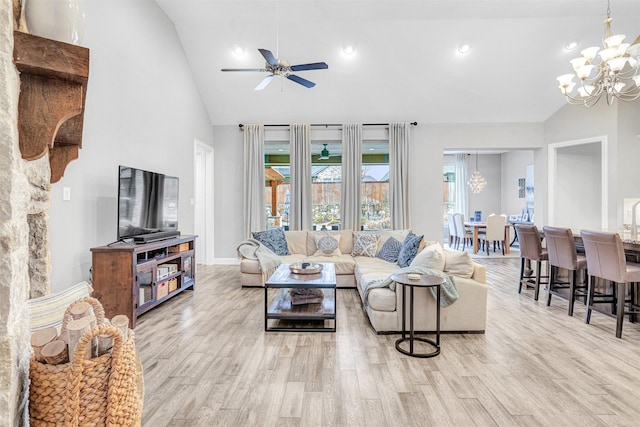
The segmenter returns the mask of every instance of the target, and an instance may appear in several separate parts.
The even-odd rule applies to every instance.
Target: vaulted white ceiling
[[[230,1],[208,0],[156,0],[174,24],[213,124],[310,122],[321,123],[409,121],[451,123],[474,122],[543,122],[565,103],[554,78],[570,71],[569,61],[585,47],[602,44],[603,21],[606,17],[606,0],[453,0],[441,1],[365,0]],[[262,68],[265,63],[257,48],[266,48],[292,64],[325,61],[329,70],[302,71],[297,74],[316,83],[316,87],[308,89],[285,79],[274,81],[263,91],[253,90],[267,73],[222,73],[220,68]],[[629,43],[640,34],[640,0],[611,0],[614,32],[627,35]],[[462,41],[471,42],[472,50],[464,57],[456,51]],[[345,56],[341,48],[348,43],[356,48],[355,55]],[[579,41],[573,52],[564,51],[564,44],[571,40]],[[245,49],[245,54],[239,57],[232,52],[237,45]]]

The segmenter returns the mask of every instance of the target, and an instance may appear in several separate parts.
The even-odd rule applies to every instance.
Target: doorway
[[[195,139],[194,144],[194,215],[195,233],[198,237],[196,240],[196,262],[210,265],[214,263],[214,199],[213,188],[214,151],[212,147],[205,144]]]
[[[548,224],[580,229],[584,228],[607,229],[608,225],[608,181],[607,158],[607,136],[602,136],[590,139],[571,141],[549,145],[549,211]]]

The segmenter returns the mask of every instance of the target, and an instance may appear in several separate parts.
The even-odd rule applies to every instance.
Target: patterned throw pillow
[[[379,236],[373,233],[353,233],[354,241],[353,247],[351,255],[354,256],[360,256],[375,257],[377,248],[377,244]]]
[[[317,250],[314,255],[319,256],[337,256],[342,255],[340,251],[339,246],[340,235],[336,234],[335,236],[314,236],[316,244]]]
[[[285,237],[284,232],[282,228],[269,229],[269,230],[256,232],[252,232],[253,238],[257,240],[276,254],[281,256],[286,255],[290,255]]]
[[[398,255],[398,263],[399,267],[408,267],[411,263],[413,259],[416,255],[421,242],[423,237],[422,235],[418,236],[412,233],[410,233],[405,240],[402,245],[400,251]]]
[[[402,243],[396,239],[390,236],[385,242],[376,256],[379,258],[392,263],[397,263],[399,253]]]

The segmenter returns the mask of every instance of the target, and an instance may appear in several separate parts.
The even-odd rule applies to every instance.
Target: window
[[[455,179],[454,164],[443,164],[443,221],[446,226],[448,223],[447,215],[455,213]],[[445,156],[445,162],[450,158],[453,160],[450,156]]]
[[[361,213],[362,211],[361,226],[366,230],[374,230],[391,229],[389,193],[389,148],[388,141],[363,141],[362,156]]]
[[[290,172],[289,141],[284,142],[265,142],[265,194],[267,229],[283,227],[288,230],[289,222],[290,182]]]
[[[342,145],[338,142],[328,142],[312,142],[312,213],[314,228],[318,230],[341,229],[341,200],[342,168],[341,164],[342,156]]]

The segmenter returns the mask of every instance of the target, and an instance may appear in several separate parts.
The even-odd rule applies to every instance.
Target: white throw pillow
[[[445,267],[445,258],[443,249],[438,241],[436,243],[426,247],[415,256],[410,265],[411,266],[418,266],[436,269],[439,271],[443,271]]]
[[[464,251],[455,251],[444,249],[445,265],[444,271],[451,275],[466,278],[471,278],[473,274],[474,268],[473,261],[469,253]]]
[[[328,236],[318,235],[314,236],[315,241],[317,250],[314,255],[317,256],[338,256],[342,255],[339,247],[340,237],[339,233],[334,235]]]

